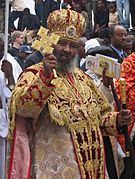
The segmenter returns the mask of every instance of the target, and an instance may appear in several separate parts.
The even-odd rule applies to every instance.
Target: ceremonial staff
[[[124,158],[125,168],[125,169],[121,177],[121,179],[134,179],[135,175],[134,177],[135,163],[135,152],[133,148],[132,141],[131,143],[130,137],[128,133],[128,127],[126,126],[122,127],[121,126],[120,133],[124,133],[125,141],[126,157]],[[124,78],[122,78],[119,80],[120,94],[121,100],[121,104],[120,106],[120,102],[119,102],[117,94],[113,83],[111,85],[112,92],[114,97],[114,99],[116,103],[118,111],[120,111],[122,109],[126,109],[126,82]]]

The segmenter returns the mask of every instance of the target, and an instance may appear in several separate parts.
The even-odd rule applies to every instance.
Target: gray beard
[[[75,68],[77,67],[78,61],[78,56],[76,55],[73,59],[65,63],[65,61],[59,61],[58,59],[57,63],[58,67],[57,66],[58,72],[65,74],[66,73],[70,73],[74,72]]]

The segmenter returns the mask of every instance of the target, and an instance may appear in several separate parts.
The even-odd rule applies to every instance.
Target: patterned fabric
[[[77,41],[79,40],[79,36],[80,38],[84,33],[86,28],[86,24],[85,19],[81,14],[75,11],[71,10],[62,9],[60,10],[56,10],[51,13],[48,18],[47,23],[49,31],[55,33],[56,35],[60,35],[61,38],[68,39],[76,42]]]
[[[97,178],[101,179],[105,177],[104,175],[105,161],[103,141],[101,131],[105,135],[117,135],[115,122],[116,118],[116,113],[110,112],[111,108],[106,99],[93,83],[93,81],[84,73],[81,70],[77,69],[72,74],[64,75],[57,73],[58,77],[52,81],[54,83],[47,86],[47,79],[44,78],[42,71],[42,63],[41,63],[29,68],[25,71],[13,92],[11,104],[12,130],[13,130],[16,122],[15,119],[15,113],[24,117],[34,119],[31,121],[34,128],[34,136],[29,133],[32,133],[32,128],[28,129],[29,139],[32,136],[32,140],[30,139],[32,160],[31,171],[31,175],[39,179],[44,178],[63,178],[61,179],[71,178],[75,179],[82,178],[82,179],[89,178],[93,179]],[[15,169],[13,173],[16,173]],[[12,171],[11,172],[12,177]]]
[[[38,128],[31,146],[32,150],[31,152],[32,156],[31,175],[31,179],[35,178],[36,179],[55,179],[53,178],[60,179],[70,179],[68,178],[77,179],[81,179],[80,171],[79,170],[75,155],[74,154],[74,149],[72,141],[70,134],[65,127],[63,127],[53,124],[50,119],[48,115],[48,112],[45,110],[42,115],[43,116],[39,122],[38,126],[41,126]]]
[[[129,127],[128,129],[130,134],[131,131],[135,120],[135,52],[134,52],[125,59],[122,64],[122,68],[121,77],[125,79],[126,81],[126,95],[127,99],[126,100],[127,104],[127,108],[131,110],[132,112],[132,120],[133,122]],[[124,150],[124,138],[121,134],[118,138],[119,141],[123,148]],[[119,98],[120,100],[120,93],[119,84],[117,80],[116,82],[117,92]]]

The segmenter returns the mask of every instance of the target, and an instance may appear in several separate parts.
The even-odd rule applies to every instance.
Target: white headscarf
[[[100,44],[96,38],[92,38],[94,39],[91,39],[85,42],[85,53],[87,53],[89,49],[94,48],[98,46],[100,46]]]

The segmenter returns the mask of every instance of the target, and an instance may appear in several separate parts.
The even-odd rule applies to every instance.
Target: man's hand
[[[3,60],[2,63],[1,70],[5,73],[5,77],[8,79],[13,75],[12,72],[12,65],[9,61],[5,60]]]
[[[124,109],[120,110],[117,116],[117,125],[118,127],[129,126],[127,125],[131,124],[131,111],[127,109]]]
[[[46,78],[50,78],[53,74],[53,69],[56,69],[57,67],[57,61],[56,57],[52,54],[45,54],[45,56],[43,60],[43,62],[44,74]]]
[[[13,85],[15,84],[15,80],[14,79],[12,65],[9,61],[5,60],[3,60],[2,63],[1,69],[4,73],[7,80],[8,80],[8,85],[7,83],[8,86]]]

